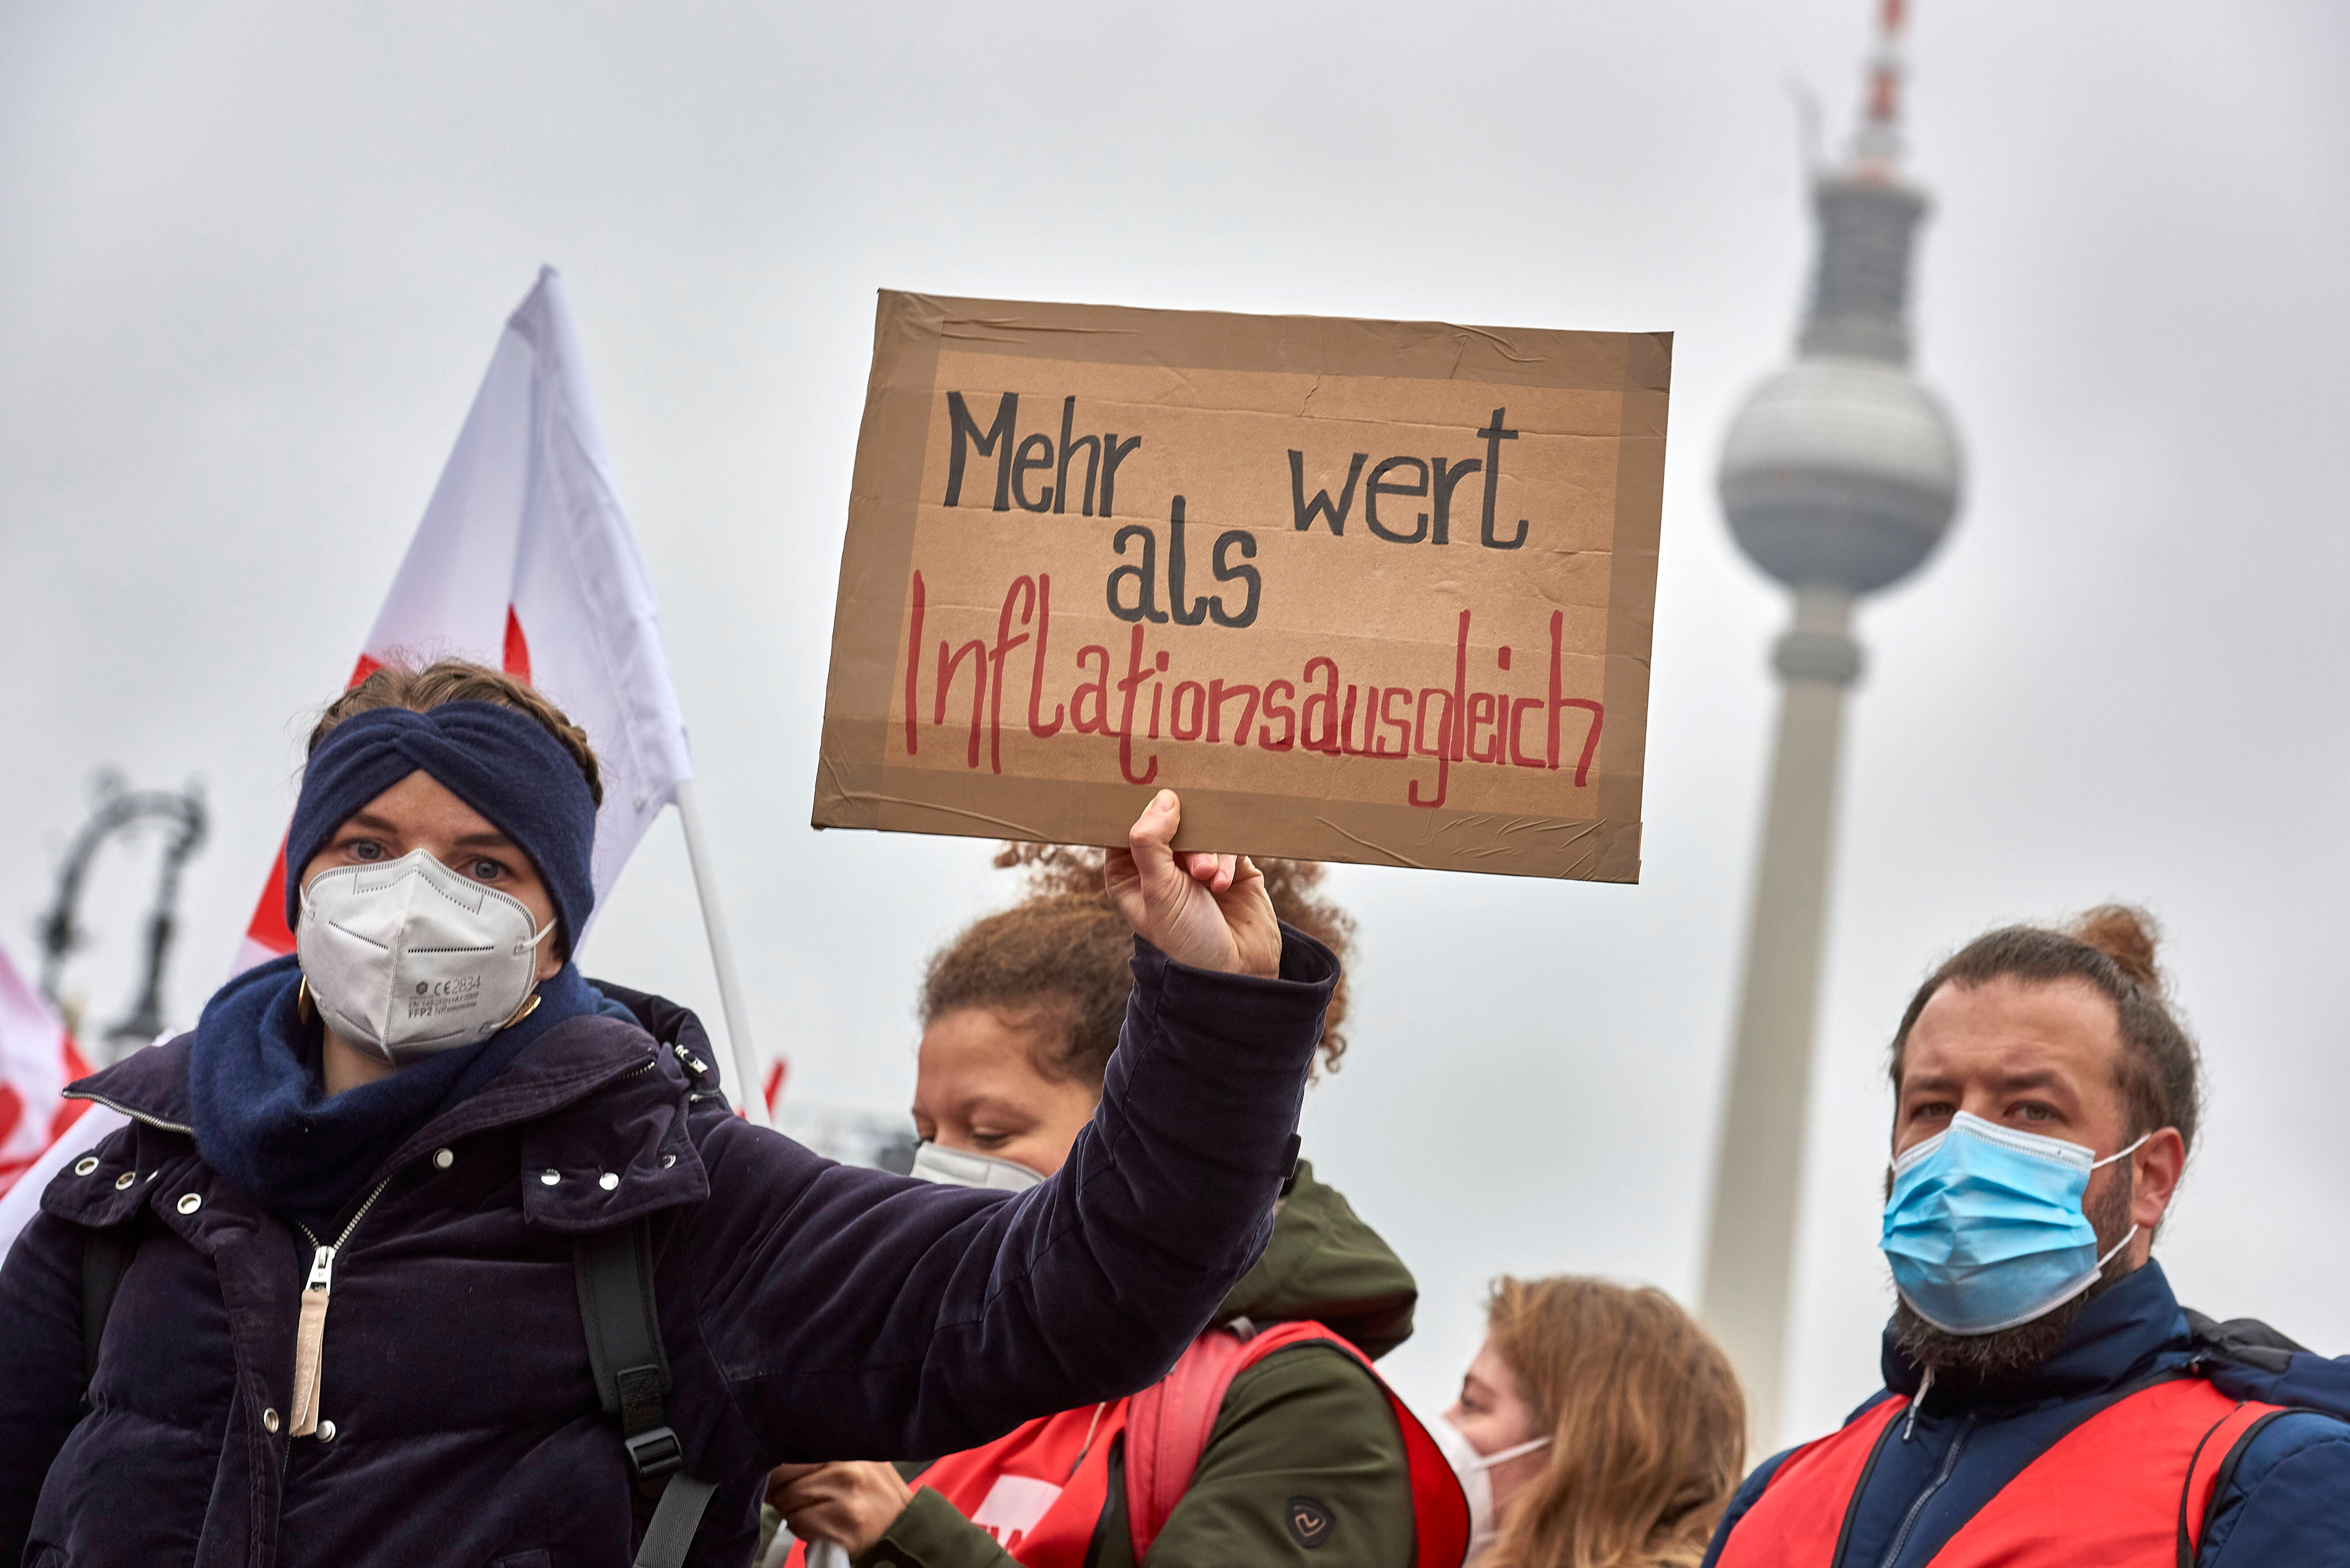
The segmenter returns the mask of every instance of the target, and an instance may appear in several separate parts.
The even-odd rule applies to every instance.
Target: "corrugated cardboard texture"
[[[1117,846],[1155,787],[1183,794],[1182,846],[1271,856],[1635,882],[1671,337],[964,300],[883,292],[845,543],[813,819],[816,825]]]

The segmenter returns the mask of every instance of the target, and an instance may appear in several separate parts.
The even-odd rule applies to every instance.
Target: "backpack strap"
[[[1232,1381],[1252,1359],[1250,1341],[1257,1336],[1253,1326],[1244,1318],[1199,1335],[1163,1379],[1128,1399],[1122,1468],[1133,1556],[1138,1564],[1191,1482]]]
[[[1291,1345],[1329,1345],[1360,1364],[1382,1390],[1388,1386],[1364,1354],[1323,1324],[1305,1318],[1261,1329],[1242,1315],[1195,1338],[1171,1373],[1127,1400],[1122,1459],[1126,1476],[1126,1528],[1139,1564],[1196,1476],[1234,1376]],[[1461,1543],[1469,1540],[1469,1508],[1447,1469],[1444,1482],[1459,1510]],[[1412,1473],[1412,1511],[1420,1516],[1419,1477]],[[1405,1437],[1405,1453],[1410,1453],[1410,1437]]]
[[[641,1491],[660,1498],[634,1561],[636,1568],[681,1568],[714,1490],[714,1483],[684,1475],[681,1442],[668,1423],[665,1402],[674,1384],[660,1332],[654,1294],[649,1218],[640,1218],[630,1224],[575,1238],[575,1264],[582,1318],[603,1413],[619,1418],[631,1472]]]
[[[2232,1487],[2237,1469],[2250,1448],[2276,1419],[2290,1414],[2325,1415],[2321,1411],[2247,1401],[2208,1435],[2191,1460],[2188,1480],[2182,1490],[2178,1541],[2180,1568],[2191,1568],[2193,1558],[2208,1537],[2211,1519]],[[2190,1504],[2200,1503],[2194,1510],[2195,1529],[2191,1535],[2188,1530]],[[2212,1438],[2221,1439],[2215,1449]]]
[[[82,1260],[82,1318],[84,1350],[84,1402],[89,1401],[88,1390],[99,1366],[102,1336],[118,1293],[138,1245],[135,1224],[126,1223],[87,1231]]]
[[[1413,1497],[1418,1561],[1457,1564],[1468,1542],[1469,1518],[1465,1497],[1440,1451],[1363,1354],[1329,1327],[1308,1319],[1285,1322],[1260,1329],[1243,1316],[1201,1334],[1164,1379],[1128,1399],[1120,1457],[1132,1559],[1140,1563],[1194,1479],[1231,1386],[1238,1376],[1278,1351],[1301,1344],[1325,1343],[1361,1366],[1385,1395],[1404,1438]]]

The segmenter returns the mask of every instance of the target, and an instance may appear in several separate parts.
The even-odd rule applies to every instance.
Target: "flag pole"
[[[673,787],[673,799],[679,812],[717,980],[721,1002],[734,1059],[738,1090],[734,1102],[755,1126],[773,1126],[762,1093],[756,1055],[752,1044],[742,983],[715,887],[694,781],[691,777],[677,780]]]

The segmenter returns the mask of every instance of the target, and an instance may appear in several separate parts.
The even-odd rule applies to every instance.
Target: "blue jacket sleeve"
[[[2279,1417],[2263,1430],[2241,1457],[2229,1490],[2211,1513],[2197,1554],[2198,1568],[2252,1568],[2256,1565],[2292,1564],[2293,1568],[2350,1568],[2350,1426],[2327,1417],[2296,1412]]]
[[[0,1319],[8,1328],[0,1337],[0,1562],[15,1563],[22,1557],[38,1495],[51,1462],[82,1416],[81,1245],[87,1232],[71,1224],[40,1213],[21,1231],[0,1270]]]
[[[1138,940],[1134,990],[1097,1111],[1058,1175],[1016,1197],[933,1185],[816,1160],[793,1143],[729,1119],[703,1141],[714,1194],[691,1222],[695,1324],[764,1461],[933,1457],[986,1442],[1025,1419],[1131,1393],[1162,1376],[1263,1249],[1337,962],[1325,948],[1286,929],[1280,976],[1265,980],[1190,970]]]

